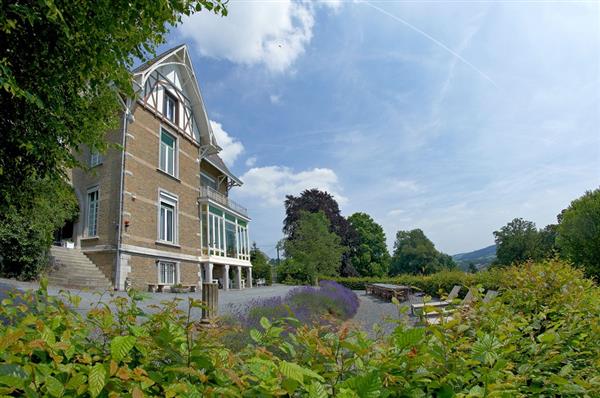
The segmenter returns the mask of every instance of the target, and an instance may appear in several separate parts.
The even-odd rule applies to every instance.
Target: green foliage
[[[457,270],[443,270],[433,274],[425,275],[401,274],[401,275],[386,277],[348,277],[328,278],[344,286],[353,290],[364,290],[367,283],[385,283],[411,286],[431,296],[440,296],[440,292],[447,293],[456,285],[464,286],[461,293],[465,294],[469,286],[480,286],[483,288],[497,290],[500,286],[498,279],[498,270],[492,269],[473,274]]]
[[[338,204],[332,195],[327,192],[316,189],[304,190],[298,197],[291,195],[287,195],[284,203],[286,214],[284,221],[283,231],[287,238],[286,241],[293,241],[296,237],[297,226],[303,212],[315,213],[322,212],[326,217],[329,223],[329,231],[334,233],[340,237],[342,246],[348,248],[342,253],[341,262],[340,273],[345,276],[356,276],[356,271],[353,266],[350,259],[351,251],[356,245],[356,233],[346,218],[342,216]]]
[[[318,275],[335,276],[339,274],[341,256],[346,249],[340,245],[341,240],[337,234],[329,231],[329,221],[323,212],[310,213],[305,211],[301,211],[300,217],[296,224],[294,239],[287,240],[284,245],[286,254],[292,261],[295,267],[301,267],[303,273],[305,278],[302,282],[311,284],[315,284]],[[284,268],[280,267],[277,274],[284,280],[286,275],[290,274]],[[286,261],[283,265],[290,265]]]
[[[557,244],[560,248],[561,254],[572,261],[577,265],[583,266],[587,275],[600,279],[600,189],[595,190],[587,192],[581,197],[573,201],[568,208],[564,210],[559,216],[559,224],[557,228]]]
[[[48,250],[53,240],[53,232],[63,226],[66,220],[73,220],[77,215],[78,207],[75,195],[71,187],[61,179],[53,180],[48,178],[41,180],[30,181],[29,185],[18,193],[20,200],[18,205],[9,206],[5,204],[0,215],[0,275],[22,279],[32,279],[37,277],[48,264]]]
[[[12,200],[12,195],[33,179],[61,176],[65,169],[76,164],[75,156],[81,144],[100,151],[105,149],[104,135],[108,130],[118,127],[119,94],[132,95],[133,91],[129,70],[137,59],[145,59],[159,44],[164,43],[169,28],[181,21],[181,16],[205,9],[221,14],[226,14],[223,2],[219,0],[159,0],[133,4],[128,1],[100,1],[61,2],[51,1],[19,2],[3,2],[0,11],[0,62],[0,107],[3,111],[0,128],[0,204]]]
[[[64,188],[59,186],[65,178],[65,170],[78,165],[77,155],[83,145],[95,150],[106,151],[105,133],[119,126],[120,95],[133,96],[132,80],[129,70],[137,59],[143,60],[164,42],[169,28],[179,22],[182,16],[205,9],[226,15],[222,0],[158,0],[149,2],[111,1],[85,1],[69,2],[48,1],[2,2],[0,9],[0,74],[0,185],[0,251],[2,258],[1,271],[4,275],[35,278],[46,261],[46,255],[54,229],[61,227],[70,214],[70,201],[64,198]],[[48,204],[54,204],[54,211],[48,211]]]
[[[357,237],[355,246],[351,252],[351,263],[360,276],[382,276],[388,273],[390,258],[387,248],[385,234],[382,227],[378,224],[366,213],[353,213],[348,219],[351,227],[356,231]]]
[[[250,251],[250,260],[252,264],[254,278],[257,279],[264,278],[267,285],[272,285],[272,268],[270,264],[267,255],[264,253],[257,247],[256,242],[254,242]]]
[[[500,296],[488,303],[477,302],[454,315],[453,320],[419,328],[409,328],[400,322],[388,338],[370,339],[365,332],[352,329],[348,324],[299,326],[294,319],[260,320],[258,328],[248,331],[251,343],[233,351],[222,345],[220,328],[200,328],[190,319],[200,303],[190,299],[188,311],[177,310],[177,301],[166,303],[155,314],[144,314],[138,306],[136,296],[115,298],[112,306],[96,306],[85,318],[72,308],[76,297],[50,298],[43,289],[2,300],[0,315],[0,394],[7,396],[167,396],[235,397],[239,396],[376,397],[401,396],[456,397],[600,396],[600,290],[591,281],[583,278],[582,272],[559,260],[548,260],[540,263],[497,269],[495,277],[501,288]]]
[[[394,244],[394,251],[391,262],[390,275],[396,275],[406,273],[427,275],[438,271],[444,268],[449,269],[457,267],[454,261],[449,255],[437,251],[433,243],[425,235],[421,229],[415,229],[410,231],[398,231],[396,235],[396,240]]]
[[[534,223],[520,218],[515,218],[505,226],[498,231],[494,231],[496,246],[496,253],[497,259],[495,263],[501,265],[508,265],[516,263],[521,263],[528,260],[532,260],[536,261],[553,256],[555,236],[555,226],[550,225],[543,229],[538,231]]]

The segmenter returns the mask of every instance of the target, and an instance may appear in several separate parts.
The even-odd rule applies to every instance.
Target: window
[[[236,258],[237,256],[237,252],[236,227],[234,223],[227,221],[226,224],[226,229],[227,257]]]
[[[163,171],[172,176],[176,176],[176,161],[175,157],[176,153],[176,138],[170,134],[163,130],[161,130],[161,135],[159,161],[159,168]]]
[[[100,164],[101,162],[101,157],[99,152],[94,150],[93,150],[91,151],[90,152],[90,167],[94,167]]]
[[[99,197],[99,191],[97,187],[88,190],[87,196],[87,216],[86,225],[87,223],[86,231],[88,237],[92,237],[97,236],[97,223],[98,219]]]
[[[215,190],[217,190],[217,185],[216,180],[212,177],[204,173],[201,173],[201,185],[209,187]]]
[[[175,124],[177,124],[178,102],[176,98],[171,94],[165,90],[163,112],[165,117],[170,121]]]
[[[158,264],[159,266],[159,284],[174,285],[177,281],[177,268],[176,263],[160,261]]]
[[[177,242],[177,198],[168,194],[161,192],[160,197],[159,224],[159,240],[164,242],[175,243]]]

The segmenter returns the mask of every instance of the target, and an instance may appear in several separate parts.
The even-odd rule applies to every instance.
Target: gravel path
[[[391,302],[382,300],[372,295],[367,295],[363,289],[362,291],[354,291],[357,295],[360,301],[360,305],[358,309],[357,313],[353,319],[355,322],[372,336],[376,336],[382,332],[385,334],[391,333],[399,321],[406,322],[411,325],[415,324],[416,318],[407,316],[408,312],[400,315],[398,308]],[[408,308],[409,303],[405,302],[400,305]]]
[[[394,304],[379,299],[371,295],[367,295],[364,291],[355,291],[360,301],[360,305],[353,321],[372,336],[378,336],[377,328],[373,325],[378,325],[383,333],[388,334],[393,330],[397,321],[401,319],[398,310]],[[275,284],[275,285],[242,290],[219,291],[219,314],[226,314],[236,307],[256,298],[267,298],[285,295],[296,286],[291,286]],[[189,296],[200,300],[200,293],[184,293],[180,294],[166,293],[147,293],[145,299],[139,303],[140,307],[148,312],[157,311],[151,307],[159,305],[163,302],[178,299],[182,299],[177,307],[183,310],[187,309],[187,300]],[[112,297],[125,297],[126,293],[113,291],[99,292],[76,290],[70,292],[81,297],[81,304],[76,310],[84,315],[101,301],[107,303]],[[16,289],[21,290],[31,290],[36,289],[40,286],[34,282],[20,282],[13,280],[0,278],[0,300],[6,296],[7,291]],[[62,288],[50,286],[48,290],[50,295],[58,295]],[[403,315],[402,319],[412,324],[416,318]],[[199,309],[194,309],[193,317],[199,319],[201,314]]]

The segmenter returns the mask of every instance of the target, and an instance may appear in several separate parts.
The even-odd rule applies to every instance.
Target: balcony
[[[222,205],[243,216],[248,217],[248,213],[246,208],[240,205],[223,194],[212,188],[207,186],[200,186],[200,199],[208,199],[212,201]]]

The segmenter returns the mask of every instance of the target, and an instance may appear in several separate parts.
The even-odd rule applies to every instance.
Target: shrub
[[[441,291],[448,293],[454,285],[469,286],[481,285],[484,289],[499,289],[498,270],[493,270],[485,271],[474,274],[455,270],[450,271],[446,270],[429,275],[419,275],[405,274],[393,277],[371,278],[372,277],[329,278],[352,290],[364,290],[367,283],[386,283],[412,286],[421,290],[427,294],[433,296],[439,295]]]
[[[368,397],[391,396],[456,397],[600,396],[600,289],[568,264],[553,259],[545,262],[503,269],[497,275],[502,294],[490,303],[478,303],[454,315],[454,320],[421,328],[410,328],[400,323],[390,337],[374,340],[345,324],[334,328],[328,323],[299,326],[292,321],[260,319],[258,328],[249,331],[252,343],[233,351],[223,346],[220,328],[197,328],[190,316],[199,304],[190,299],[188,311],[177,310],[177,301],[166,303],[154,314],[145,314],[139,309],[135,292],[128,298],[116,298],[111,306],[96,306],[85,319],[71,307],[77,303],[77,297],[50,298],[44,290],[19,294],[17,298],[3,299],[0,309],[0,395],[11,396],[207,396],[253,396]]]

